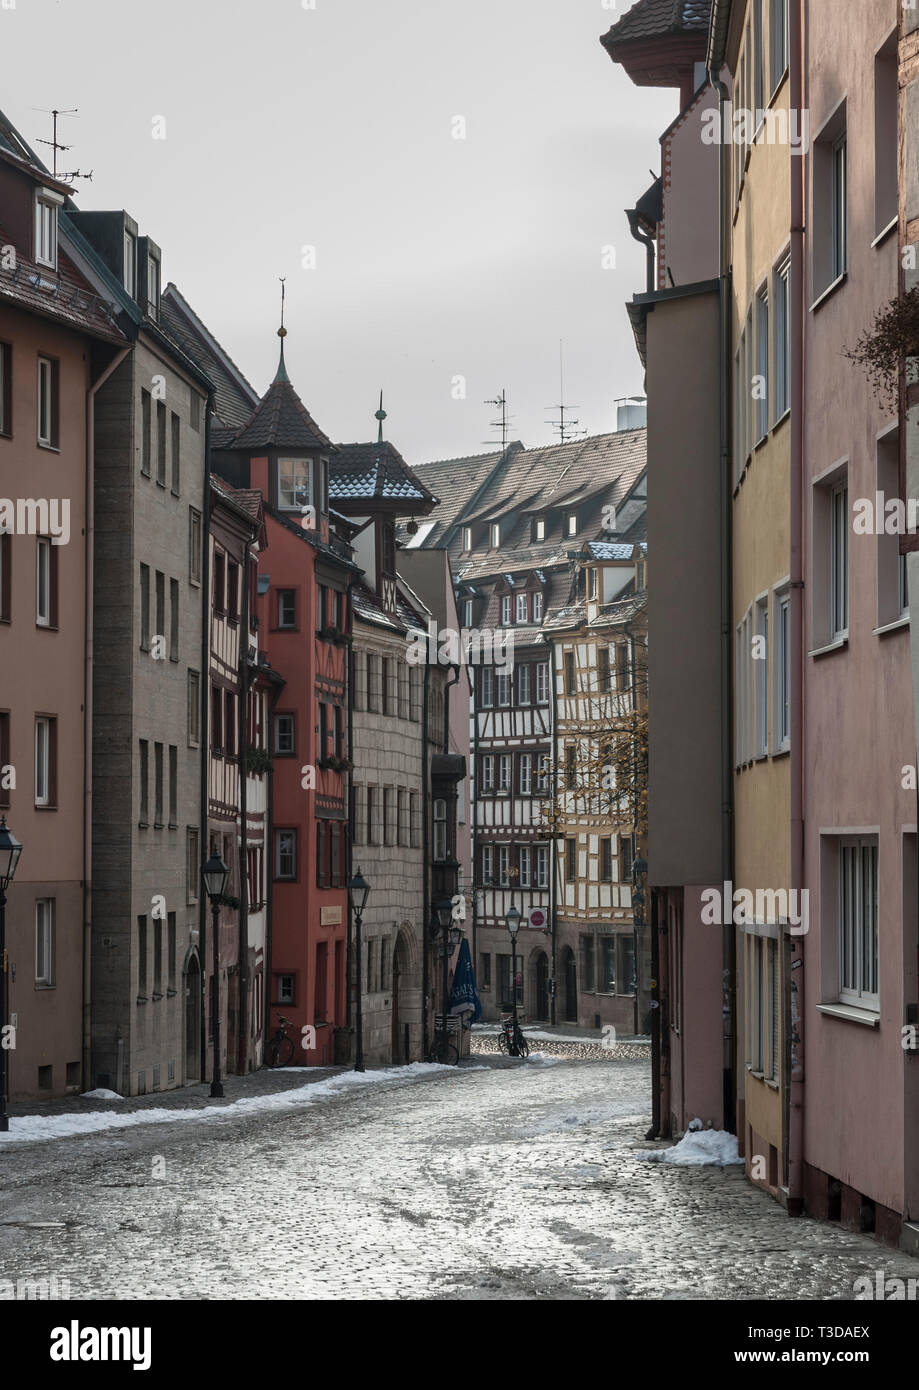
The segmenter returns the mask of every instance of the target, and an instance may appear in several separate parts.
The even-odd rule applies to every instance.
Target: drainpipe
[[[241,569],[242,607],[239,630],[238,676],[239,692],[237,715],[237,733],[240,823],[240,836],[237,857],[239,867],[240,905],[238,917],[239,994],[238,1001],[238,1066],[240,1075],[246,1075],[248,1070],[249,1026],[248,992],[249,988],[248,927],[250,905],[248,886],[248,768],[248,712],[249,692],[255,673],[250,676],[248,660],[249,628],[250,556],[248,539],[244,548],[244,562]]]
[[[733,776],[731,702],[732,636],[731,628],[732,608],[732,485],[730,452],[731,344],[730,295],[731,270],[729,262],[726,160],[722,151],[719,161],[719,291],[720,313],[719,376],[719,431],[721,542],[721,616],[721,788],[722,792],[721,837],[722,876],[724,881],[733,881]],[[736,940],[732,922],[722,928],[722,1042],[723,1128],[733,1133],[736,1129],[736,1090],[734,1067]],[[709,81],[719,94],[720,129],[724,131],[725,109],[730,94],[717,71],[709,68]]]
[[[651,237],[640,230],[637,209],[627,209],[626,213],[632,237],[646,248],[646,286],[648,294],[655,290],[655,243]]]
[[[561,872],[557,833],[551,844],[550,904],[552,977],[550,1012],[550,1021],[553,1026],[557,1024],[557,879]],[[556,737],[557,717],[557,703],[555,646],[551,639],[548,644],[549,651],[550,726],[552,781],[552,807],[558,809],[558,778]]]
[[[423,895],[422,950],[423,979],[422,984],[422,1060],[428,1056],[428,1008],[429,974],[428,945],[430,938],[430,924],[432,920],[432,906],[430,898],[429,846],[428,823],[430,778],[428,727],[429,703],[430,661],[426,661],[424,671],[422,722],[422,845]]]
[[[203,549],[201,586],[202,618],[200,697],[201,704],[200,753],[200,806],[201,828],[199,839],[199,859],[203,863],[207,855],[209,776],[210,649],[210,559],[211,513],[210,478],[211,466],[211,415],[214,408],[214,392],[209,390],[206,403],[205,424],[203,496],[202,502],[203,534]],[[200,1079],[203,1083],[207,1076],[207,912],[208,902],[200,880],[200,865],[195,867],[199,877],[196,886],[199,904],[199,941],[201,962],[200,979],[201,998],[200,1009],[201,1022],[200,1033],[201,1058]]]
[[[264,980],[263,984],[264,1000],[262,1026],[263,1060],[266,1055],[270,1032],[274,902],[273,871],[274,795],[274,759],[269,764],[268,774],[263,856],[263,869],[266,873],[267,882],[266,893],[266,933],[264,957]],[[274,714],[282,692],[286,685],[286,681],[280,684],[275,683],[266,714],[266,735],[271,748]]]
[[[802,890],[804,879],[804,841],[803,656],[804,648],[803,559],[804,353],[804,179],[810,157],[791,155],[791,265],[790,269],[791,325],[790,364],[791,388],[790,487],[790,624],[792,633],[790,667],[790,890]],[[805,990],[804,937],[799,935],[790,938],[786,992],[789,1006],[785,1015],[790,1037],[785,1049],[789,1076],[786,1161],[789,1215],[800,1215],[803,1209],[804,1179],[804,1012]],[[803,0],[791,0],[789,46],[790,110],[803,110],[806,39]]]
[[[92,903],[93,749],[94,577],[94,489],[95,405],[98,392],[131,352],[131,346],[119,351],[87,393],[86,421],[85,516],[85,611],[83,752],[84,756],[83,781],[84,797],[83,852],[83,930],[82,1071],[84,1091],[92,1089]]]
[[[347,777],[348,801],[348,830],[346,852],[346,884],[350,884],[353,874],[353,849],[355,825],[354,790],[353,768],[354,764],[354,700],[355,660],[352,617],[351,622],[352,628],[347,650],[347,732],[348,736],[347,755],[349,766]],[[353,942],[353,912],[350,889],[347,894],[346,954],[345,1027],[350,1029],[352,1018],[351,985]],[[347,601],[349,614],[353,614],[353,575],[349,580]]]
[[[477,669],[473,665],[472,672],[471,722],[472,726],[471,771],[468,779],[469,797],[472,818],[471,825],[471,843],[470,847],[471,859],[472,907],[473,920],[472,931],[472,949],[474,966],[478,960],[477,949],[477,937],[479,902],[476,886],[478,855],[478,767],[479,745]]]

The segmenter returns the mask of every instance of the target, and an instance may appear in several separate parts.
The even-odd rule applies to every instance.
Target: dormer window
[[[147,265],[147,314],[155,320],[158,316],[160,300],[160,263],[152,256],[148,254]]]
[[[546,536],[546,522],[544,517],[534,518],[532,530],[532,537],[533,541],[544,541]]]
[[[588,598],[591,600],[596,600],[598,595],[598,571],[595,567],[588,570]]]
[[[472,548],[472,531],[471,527],[465,526],[462,529],[462,548],[464,552],[469,552]]]
[[[304,507],[313,506],[312,475],[312,461],[308,459],[278,459],[278,505],[280,510],[301,512]]]
[[[637,562],[636,571],[636,590],[641,591],[645,586],[645,562],[642,560]]]
[[[36,191],[35,202],[35,243],[34,248],[35,260],[39,264],[53,269],[57,268],[58,224],[58,210],[63,198],[45,189]]]
[[[543,594],[540,592],[533,592],[533,623],[541,623],[543,616]]]
[[[136,299],[137,285],[137,277],[136,273],[137,265],[136,237],[130,232],[125,229],[124,234],[123,256],[124,260],[123,273],[123,282],[125,290],[132,298]]]
[[[504,627],[510,626],[511,622],[512,602],[511,595],[504,595],[501,599],[501,626]]]
[[[524,592],[516,596],[516,623],[526,623],[528,616],[528,607],[527,596]]]
[[[577,513],[569,513],[566,518],[566,536],[573,537],[577,535],[578,525]]]
[[[500,547],[500,523],[493,523],[490,527],[490,542],[491,548],[496,549]]]
[[[473,599],[467,599],[464,603],[464,625],[467,629],[471,628],[473,620]]]

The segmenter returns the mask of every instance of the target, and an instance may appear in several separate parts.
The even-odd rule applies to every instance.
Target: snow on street
[[[320,1103],[288,1091],[283,1105],[233,1106],[198,1114],[45,1142],[17,1142],[0,1148],[0,1280],[68,1280],[70,1298],[383,1299],[852,1298],[853,1279],[876,1270],[906,1278],[916,1270],[909,1258],[834,1226],[789,1220],[782,1209],[746,1182],[740,1167],[688,1166],[642,1161],[647,1148],[649,1069],[646,1061],[571,1061],[491,1064],[481,1057],[467,1067],[417,1070],[411,1083],[393,1071],[369,1084],[326,1087]]]

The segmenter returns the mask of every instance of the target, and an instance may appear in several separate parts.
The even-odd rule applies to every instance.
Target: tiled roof
[[[260,522],[262,518],[262,493],[256,489],[243,489],[235,488],[219,475],[211,473],[210,478],[211,486],[247,515],[255,522]]]
[[[236,435],[232,448],[249,452],[261,448],[284,448],[298,451],[315,450],[331,453],[335,448],[309,414],[283,370],[283,352],[278,374],[248,422]]]
[[[672,34],[707,32],[711,14],[712,0],[639,0],[611,28],[603,39],[604,47],[634,40],[644,40]]]
[[[434,524],[424,541],[424,548],[442,547],[445,534],[468,505],[471,499],[501,461],[503,451],[497,450],[489,453],[414,465],[414,473],[439,500],[437,508],[431,519]],[[511,447],[522,448],[519,444]]]
[[[63,249],[59,246],[58,271],[39,266],[16,249],[16,268],[4,268],[4,260],[0,257],[0,303],[10,304],[55,320],[75,330],[111,341],[123,342],[127,341],[117,322],[117,306],[99,296],[68,259]],[[5,228],[0,224],[0,245],[15,245]]]
[[[596,616],[590,623],[590,628],[603,627],[618,627],[628,622],[647,607],[647,590],[643,589],[638,593],[631,593],[622,598],[601,606]],[[585,600],[552,610],[547,613],[544,625],[545,631],[556,631],[574,629],[587,625],[587,606]]]
[[[620,543],[595,541],[588,544],[588,550],[594,558],[602,560],[628,560],[632,558],[634,547],[633,543]],[[646,550],[647,546],[643,544],[641,549]]]
[[[217,447],[228,447],[229,440],[247,423],[258,403],[258,395],[210,332],[201,323],[175,286],[170,283],[161,296],[160,318],[163,324],[183,349],[207,374],[214,385],[216,413],[221,425],[212,429],[212,442]]]
[[[434,505],[439,501],[409,467],[397,449],[388,440],[381,443],[341,444],[331,462],[329,484],[330,497],[337,500],[373,498]]]

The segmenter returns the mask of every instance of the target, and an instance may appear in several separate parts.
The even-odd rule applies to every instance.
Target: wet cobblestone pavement
[[[919,1273],[915,1262],[866,1238],[806,1220],[790,1221],[781,1208],[746,1183],[740,1169],[686,1168],[641,1162],[634,1150],[647,1147],[649,1066],[646,1061],[543,1059],[524,1063],[483,1057],[406,1082],[396,1074],[306,1107],[214,1118],[205,1126],[186,1111],[165,1124],[42,1143],[13,1144],[0,1151],[0,1279],[67,1279],[71,1298],[336,1299],[851,1299],[854,1278],[878,1270],[905,1278]]]

